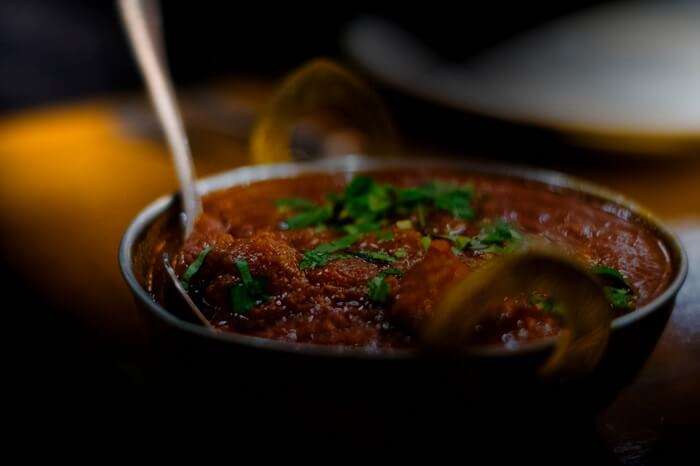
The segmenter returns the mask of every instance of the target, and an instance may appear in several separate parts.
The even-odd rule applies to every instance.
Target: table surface
[[[146,102],[130,95],[106,98],[26,111],[0,118],[0,212],[3,217],[0,234],[13,241],[0,243],[6,266],[25,277],[35,291],[56,300],[57,308],[82,320],[88,329],[111,347],[124,349],[139,343],[142,325],[116,265],[116,252],[121,235],[135,214],[148,202],[175,189],[175,177]],[[687,448],[700,423],[700,275],[696,267],[700,260],[700,148],[697,157],[679,160],[619,158],[588,163],[568,163],[566,150],[560,159],[547,164],[618,191],[652,210],[680,234],[690,258],[690,273],[662,339],[640,375],[599,418],[599,434],[622,464],[647,464],[681,445]],[[269,85],[241,80],[214,85],[185,94],[184,107],[198,172],[203,175],[248,163],[247,138],[254,118],[269,93]],[[39,271],[26,265],[40,262],[48,265]]]

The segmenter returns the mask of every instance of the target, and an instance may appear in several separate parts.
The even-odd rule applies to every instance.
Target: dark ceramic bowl
[[[594,411],[605,405],[617,391],[631,380],[651,353],[665,326],[687,272],[687,258],[676,236],[643,209],[617,194],[555,172],[499,165],[484,165],[466,162],[379,160],[349,156],[313,163],[294,163],[243,167],[200,181],[199,188],[203,193],[260,180],[293,176],[307,172],[341,172],[350,175],[359,171],[396,167],[452,166],[456,169],[539,181],[551,185],[570,189],[623,206],[656,232],[671,256],[673,277],[666,290],[649,304],[614,320],[607,350],[598,368],[584,378],[562,383],[541,382],[536,370],[552,351],[554,340],[542,340],[515,350],[502,348],[476,349],[467,356],[450,358],[405,350],[381,352],[356,349],[287,343],[230,333],[214,333],[200,325],[176,316],[155,302],[137,278],[144,275],[134,260],[134,253],[152,222],[163,215],[175,215],[177,207],[176,196],[163,197],[144,209],[126,231],[119,250],[119,260],[122,274],[150,324],[152,348],[158,356],[157,375],[176,387],[194,381],[198,384],[232,387],[237,392],[276,400],[287,409],[321,412],[330,409],[347,411],[349,415],[381,405],[381,412],[411,406],[411,411],[435,409],[436,403],[451,407],[470,406],[470,415],[497,406],[509,410],[519,403],[512,399],[514,391],[530,400],[540,415],[543,406],[560,408],[562,402],[571,409]]]

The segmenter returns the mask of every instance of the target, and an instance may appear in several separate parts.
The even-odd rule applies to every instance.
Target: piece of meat
[[[332,261],[322,267],[306,271],[306,276],[310,283],[314,284],[324,297],[328,297],[331,302],[364,301],[367,293],[367,285],[370,279],[378,274],[379,266],[359,258],[351,257]]]
[[[280,294],[308,286],[306,279],[297,266],[302,255],[287,243],[279,239],[275,233],[263,231],[251,238],[234,238],[225,233],[220,233],[204,240],[193,238],[187,242],[175,259],[175,267],[180,277],[206,246],[210,246],[211,250],[206,257],[200,269],[190,282],[193,287],[206,286],[205,298],[213,304],[218,303],[222,306],[227,294],[227,290],[240,279],[240,274],[236,265],[236,261],[245,261],[253,277],[266,279],[268,287],[266,291],[271,294]]]
[[[436,305],[450,286],[458,280],[468,275],[471,269],[452,252],[450,243],[444,240],[433,240],[423,260],[409,270],[400,282],[395,299],[388,312],[389,317],[416,333],[420,332],[426,320],[430,318]]]

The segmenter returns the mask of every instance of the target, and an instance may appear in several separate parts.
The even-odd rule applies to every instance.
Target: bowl
[[[149,326],[152,352],[157,356],[152,377],[170,387],[205,386],[227,387],[241,399],[249,396],[270,401],[265,403],[270,412],[304,413],[304,419],[314,419],[312,414],[346,413],[348,418],[365,419],[367,413],[383,419],[393,418],[410,406],[412,415],[468,409],[470,416],[493,418],[493,411],[535,410],[541,417],[545,411],[559,416],[563,402],[567,412],[594,413],[609,403],[617,392],[631,381],[653,350],[667,322],[688,267],[686,255],[676,236],[647,211],[618,194],[557,172],[498,164],[482,164],[465,161],[374,159],[357,156],[346,156],[313,162],[276,164],[242,167],[198,181],[199,192],[206,193],[251,182],[317,172],[353,174],[357,172],[397,167],[450,167],[471,172],[505,176],[542,182],[552,186],[576,190],[584,195],[612,202],[624,207],[656,233],[670,254],[673,276],[666,290],[650,303],[614,320],[607,349],[597,369],[583,377],[558,382],[544,381],[536,371],[552,351],[554,340],[542,340],[513,349],[482,347],[460,356],[435,355],[415,350],[370,351],[365,349],[296,344],[231,333],[215,332],[171,313],[152,298],[143,285],[143,265],[133,259],[150,225],[161,216],[170,215],[177,219],[178,200],[174,195],[162,197],[145,208],[128,227],[119,248],[119,262],[122,274]],[[526,409],[522,405],[523,397],[531,401]]]

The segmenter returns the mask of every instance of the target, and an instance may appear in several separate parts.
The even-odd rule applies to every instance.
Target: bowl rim
[[[308,162],[291,162],[238,167],[197,181],[197,188],[202,195],[226,188],[270,179],[294,177],[302,174],[319,173],[345,174],[349,177],[356,172],[399,168],[451,168],[488,175],[501,176],[543,183],[558,188],[573,190],[620,206],[648,224],[657,234],[677,263],[674,277],[664,291],[653,300],[640,308],[614,319],[611,324],[612,333],[657,311],[674,300],[687,275],[688,269],[687,255],[678,237],[650,212],[625,196],[592,183],[552,170],[502,163],[488,163],[462,159],[374,158],[358,155],[348,155]],[[420,352],[414,349],[384,349],[331,346],[286,342],[230,332],[214,332],[203,326],[180,319],[156,302],[137,280],[133,270],[132,249],[153,221],[176,202],[177,194],[168,194],[160,197],[142,209],[132,221],[123,236],[118,249],[118,262],[123,277],[136,299],[146,306],[156,317],[179,330],[201,337],[262,350],[318,357],[346,357],[358,359],[412,359]],[[469,351],[469,355],[500,358],[539,352],[552,347],[558,337],[549,337],[525,344],[513,349],[502,347],[475,347]]]

